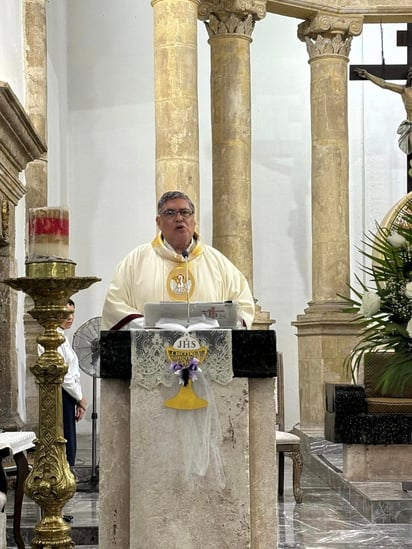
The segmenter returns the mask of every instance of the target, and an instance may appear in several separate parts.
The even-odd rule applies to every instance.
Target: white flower
[[[399,248],[405,245],[406,243],[406,239],[396,231],[392,231],[392,233],[387,237],[387,241],[395,248]]]
[[[412,282],[408,282],[405,286],[405,294],[408,298],[412,299]]]
[[[407,331],[410,338],[412,338],[412,317],[408,322],[406,328]]]
[[[360,308],[360,313],[366,317],[370,317],[376,313],[380,310],[381,300],[378,294],[371,292],[366,292],[362,298],[362,304]]]

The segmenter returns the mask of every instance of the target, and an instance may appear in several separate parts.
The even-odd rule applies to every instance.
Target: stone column
[[[199,205],[199,155],[197,78],[197,12],[198,0],[152,0],[154,21],[155,107],[156,159],[156,193],[157,197],[169,190],[181,190],[189,195],[198,209]]]
[[[251,215],[251,94],[250,71],[250,51],[251,37],[256,21],[266,16],[266,4],[264,0],[240,2],[238,0],[222,1],[200,1],[199,18],[206,21],[211,51],[211,94],[212,116],[213,192],[213,245],[228,257],[244,273],[253,289],[253,257]]]
[[[350,381],[350,373],[344,370],[343,361],[353,346],[357,331],[350,323],[352,317],[342,311],[347,305],[338,295],[348,295],[350,275],[349,242],[348,156],[347,87],[347,65],[352,37],[360,34],[362,29],[362,18],[358,16],[337,17],[319,12],[315,17],[300,24],[298,30],[298,37],[307,44],[311,74],[312,169],[312,300],[303,315],[299,315],[296,324],[298,332],[300,400],[300,417],[302,427],[324,427],[324,382]]]
[[[46,0],[23,0],[23,25],[25,54],[26,110],[38,134],[44,143],[47,143],[47,41],[46,18]],[[29,314],[25,314],[24,319],[25,330],[27,374],[26,385],[26,398],[27,428],[34,429],[38,421],[38,391],[33,374],[28,369],[38,358],[36,337],[42,332],[41,327]],[[27,193],[26,198],[26,219],[30,208],[48,205],[47,186],[47,155],[45,151],[39,158],[29,164],[25,171],[25,176]],[[25,311],[32,309],[32,299],[25,296]]]
[[[200,1],[199,19],[205,20],[211,49],[211,97],[212,119],[213,187],[213,245],[228,257],[244,274],[253,289],[253,257],[251,211],[251,106],[250,51],[251,37],[256,21],[266,16],[266,1],[218,1]],[[268,444],[264,431],[260,429],[258,420],[262,412],[261,403],[270,404],[274,389],[269,381],[252,379],[248,382],[250,413],[249,421],[250,437],[250,506],[251,548],[276,547],[277,528],[273,528],[277,510],[275,498],[272,509],[262,508],[260,495],[274,476],[276,455],[273,455],[273,462],[261,463],[257,458],[259,451]],[[259,329],[267,329],[272,323],[268,313],[262,313],[259,306],[256,318]]]

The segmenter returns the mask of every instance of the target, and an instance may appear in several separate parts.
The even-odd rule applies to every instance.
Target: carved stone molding
[[[318,13],[316,16],[301,23],[298,27],[298,38],[306,43],[310,59],[318,56],[334,54],[348,57],[349,55],[352,38],[361,34],[363,26],[363,18],[358,16],[348,17],[341,17],[332,15],[325,13]]]
[[[219,15],[210,14],[209,22],[205,21],[205,25],[207,29],[209,37],[225,34],[236,34],[251,37],[255,25],[255,21],[252,15],[248,14],[243,17],[237,15],[237,14],[231,13],[228,18],[224,16],[220,19]]]
[[[310,59],[320,56],[333,54],[342,56],[349,57],[350,48],[352,39],[352,36],[348,36],[345,40],[341,35],[336,35],[332,37],[320,34],[314,39],[307,36],[304,39]]]
[[[237,14],[240,19],[242,14],[245,15],[250,14],[254,20],[259,20],[264,18],[266,14],[266,0],[201,0],[198,9],[198,18],[201,20],[209,20],[212,14],[216,16],[222,21],[224,17],[228,18],[232,14]]]
[[[330,13],[339,16],[350,17],[354,15],[364,17],[364,23],[404,23],[411,20],[412,12],[411,0],[300,0],[267,0],[266,12],[295,18],[303,20],[311,18],[314,14],[321,11]]]
[[[0,198],[0,246],[7,246],[9,243],[9,224],[10,206],[9,201],[3,198]]]
[[[7,82],[0,82],[0,193],[15,206],[25,193],[25,189],[19,179],[19,173],[26,168],[27,163],[39,158],[47,150],[37,133],[31,121],[23,107]]]

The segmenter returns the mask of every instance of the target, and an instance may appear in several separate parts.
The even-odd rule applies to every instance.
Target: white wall
[[[266,19],[256,24],[251,48],[252,76],[252,137],[253,141],[252,164],[254,255],[254,291],[264,311],[268,310],[277,323],[273,326],[277,334],[278,348],[284,354],[286,418],[287,428],[299,421],[299,408],[296,330],[291,324],[307,305],[311,295],[311,216],[310,157],[311,149],[310,126],[310,76],[306,46],[296,38],[298,20],[269,15]]]
[[[70,207],[71,256],[77,263],[77,274],[101,276],[102,282],[74,296],[77,306],[76,328],[89,318],[100,315],[105,293],[116,263],[134,246],[152,240],[155,230],[153,63],[152,8],[149,1],[72,0],[67,4],[68,80],[67,161],[60,146],[61,165],[67,164],[67,171],[59,175],[60,196]],[[303,311],[311,297],[310,115],[310,69],[305,45],[296,38],[298,20],[268,14],[266,19],[256,24],[251,46],[253,123],[252,181],[254,266],[254,292],[264,310],[268,310],[276,321],[278,348],[284,352],[288,428],[299,421],[297,351],[296,330],[291,324]],[[382,217],[393,203],[404,194],[406,186],[406,157],[397,149],[396,128],[404,115],[400,97],[378,88],[371,83],[349,82],[351,229],[354,254],[365,230]],[[203,23],[199,23],[199,103],[202,237],[211,242],[211,164],[209,78],[209,47]],[[353,40],[351,59],[353,63],[380,63],[380,26],[365,27],[364,35]],[[395,47],[394,29],[403,27],[387,25],[385,29],[386,63],[406,61],[406,51]],[[60,2],[48,2],[50,45],[50,56],[54,57],[53,48],[61,49],[61,35],[51,27]],[[50,142],[65,132],[63,125],[58,129],[52,120]],[[56,81],[51,89],[60,91],[60,84]]]
[[[67,3],[55,1],[46,5],[54,8],[47,10],[47,39],[49,44],[47,54],[47,65],[48,133],[48,205],[53,206],[68,206],[67,174],[68,168],[67,164],[68,160],[67,147],[69,129],[68,124],[68,73],[67,54],[68,50],[67,39]]]

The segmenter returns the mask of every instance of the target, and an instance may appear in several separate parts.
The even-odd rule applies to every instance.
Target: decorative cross
[[[397,46],[402,46],[407,48],[407,64],[403,65],[395,64],[391,65],[387,65],[383,63],[380,65],[350,65],[350,69],[349,76],[350,80],[360,80],[365,81],[365,79],[356,72],[356,69],[363,69],[373,75],[381,78],[385,80],[402,80],[406,82],[408,72],[408,68],[412,68],[412,23],[407,23],[407,30],[401,30],[397,31]],[[409,173],[411,167],[412,153],[407,155],[407,191],[408,193],[412,191],[412,177]]]

